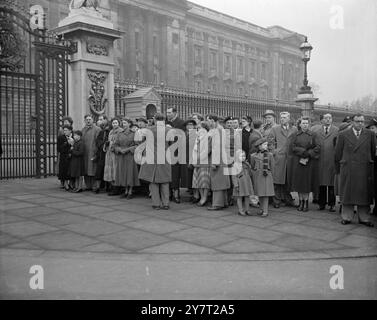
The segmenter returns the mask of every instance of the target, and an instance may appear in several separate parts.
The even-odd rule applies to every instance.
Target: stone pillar
[[[318,98],[313,97],[313,93],[299,93],[296,100],[295,101],[301,104],[302,108],[302,116],[307,117],[309,117],[313,122],[314,118],[314,102],[318,100]]]
[[[85,114],[92,114],[96,119],[100,114],[105,114],[110,117],[114,116],[115,112],[114,107],[114,40],[119,39],[122,33],[114,28],[113,23],[103,17],[100,12],[91,8],[81,8],[79,9],[72,9],[67,17],[59,22],[58,26],[54,31],[68,40],[68,39],[77,43],[77,52],[70,56],[70,62],[68,68],[68,113],[73,119],[75,128],[80,128]]]

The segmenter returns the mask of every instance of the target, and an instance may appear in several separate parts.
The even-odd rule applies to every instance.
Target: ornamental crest
[[[105,110],[108,100],[105,96],[105,85],[104,83],[106,79],[106,73],[97,71],[88,71],[88,77],[91,81],[91,85],[88,99],[90,110],[95,117],[97,117],[105,113]]]
[[[0,17],[0,68],[8,69],[12,71],[23,68],[23,61],[25,58],[26,47],[25,46],[26,40],[22,38],[21,33],[17,29],[12,22]]]

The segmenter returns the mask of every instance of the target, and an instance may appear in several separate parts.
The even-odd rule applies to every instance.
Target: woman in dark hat
[[[310,125],[310,121],[308,117],[302,117],[301,121],[300,130],[293,134],[289,141],[289,151],[290,157],[289,159],[291,171],[290,183],[291,191],[295,191],[298,192],[299,198],[299,204],[298,211],[308,211],[308,202],[309,194],[319,188],[317,175],[319,154],[320,150],[320,143],[315,133],[309,129]]]

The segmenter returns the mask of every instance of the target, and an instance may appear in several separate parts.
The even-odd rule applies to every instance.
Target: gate
[[[74,47],[46,30],[31,30],[30,25],[30,15],[17,8],[13,8],[9,5],[0,6],[0,89],[1,93],[0,106],[1,144],[3,153],[0,162],[0,179],[30,177],[45,177],[56,173],[57,154],[56,145],[58,132],[62,125],[62,118],[67,112],[66,86],[67,52],[74,51]]]

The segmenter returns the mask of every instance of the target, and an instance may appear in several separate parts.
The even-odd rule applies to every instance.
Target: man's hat
[[[232,116],[229,116],[225,118],[224,121],[225,123],[230,120],[236,120],[236,118]]]
[[[346,123],[347,122],[351,122],[352,120],[351,116],[346,116],[343,120],[342,122]]]
[[[137,118],[136,121],[137,122],[141,121],[147,124],[148,124],[148,120],[146,118],[140,117],[141,118]]]
[[[194,126],[196,126],[196,121],[193,119],[191,118],[189,119],[184,122],[184,126],[188,126],[186,125],[190,123]]]
[[[264,114],[263,113],[263,117],[265,117],[269,115],[272,115],[273,117],[277,117],[276,116],[273,110],[266,110]]]
[[[366,127],[367,128],[369,129],[371,126],[376,126],[377,128],[377,120],[373,118],[374,119],[371,119],[368,123]]]
[[[267,142],[267,138],[261,138],[257,140],[254,144],[255,147],[257,147],[262,144],[266,142]]]

